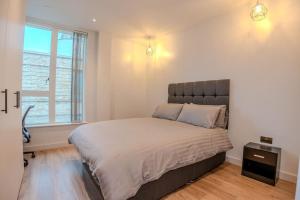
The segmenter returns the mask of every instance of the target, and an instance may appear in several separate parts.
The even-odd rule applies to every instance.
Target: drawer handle
[[[266,157],[259,155],[255,154],[252,156],[263,159]]]

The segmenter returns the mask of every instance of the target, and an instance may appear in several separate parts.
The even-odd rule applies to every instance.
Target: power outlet
[[[273,138],[269,137],[261,136],[260,138],[260,142],[263,143],[272,144],[273,142]]]

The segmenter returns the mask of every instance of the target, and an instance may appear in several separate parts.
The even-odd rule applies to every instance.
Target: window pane
[[[27,26],[25,28],[24,44],[23,63],[23,69],[22,88],[23,90],[34,91],[32,90],[39,91],[49,91],[49,73],[50,65],[51,43],[51,38],[52,32],[49,30]]]
[[[47,97],[37,97],[27,96],[23,96],[22,99],[22,110],[23,114],[24,114],[29,106],[33,105],[35,106],[29,113],[26,119],[26,125],[41,124],[45,124],[49,123],[49,98]]]
[[[58,35],[57,51],[56,70],[56,123],[62,123],[71,122],[71,85],[72,77],[71,79],[72,73],[72,60],[73,38],[73,33],[69,32],[59,32]]]

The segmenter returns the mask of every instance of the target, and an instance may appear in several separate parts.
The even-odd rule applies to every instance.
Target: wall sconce
[[[151,40],[154,38],[150,36],[147,37],[148,43],[148,45],[146,49],[146,55],[150,57],[151,55],[152,57],[154,53],[154,49],[151,45]]]
[[[253,20],[256,21],[260,21],[266,18],[267,14],[268,14],[268,10],[266,6],[263,4],[258,1],[260,0],[257,0],[257,1],[256,5],[252,8],[250,15]]]

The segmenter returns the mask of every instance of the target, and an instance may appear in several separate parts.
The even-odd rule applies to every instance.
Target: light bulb
[[[266,18],[267,14],[268,14],[268,10],[266,6],[265,5],[258,2],[257,3],[252,9],[251,12],[251,18],[255,21],[260,21]]]
[[[148,46],[146,50],[146,55],[148,56],[152,56],[154,52],[153,48],[150,46]]]

